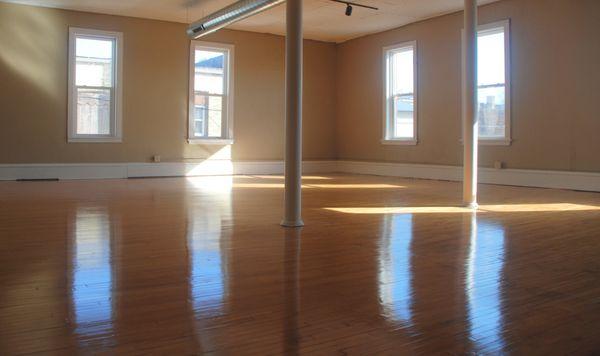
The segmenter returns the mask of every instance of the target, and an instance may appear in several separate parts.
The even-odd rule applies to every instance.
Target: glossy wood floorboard
[[[0,183],[0,354],[221,354],[225,355],[328,354],[529,354],[600,354],[600,194],[580,192],[485,185],[480,188],[481,209],[476,215],[460,207],[461,183],[362,176],[332,175],[304,177],[304,229],[284,229],[278,225],[282,215],[282,176],[253,176],[124,180]]]

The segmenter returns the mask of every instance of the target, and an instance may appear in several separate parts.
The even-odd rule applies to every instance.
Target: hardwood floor
[[[258,176],[50,182],[1,182],[0,190],[0,354],[48,353],[123,354],[369,354],[600,354],[600,194],[553,190],[481,185],[481,209],[477,214],[455,207],[461,196],[461,183],[360,176],[334,175],[304,178],[304,229],[284,229],[278,225],[282,215],[282,177]]]

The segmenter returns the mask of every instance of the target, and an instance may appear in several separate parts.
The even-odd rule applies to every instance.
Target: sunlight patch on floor
[[[445,207],[356,207],[338,208],[328,207],[323,209],[348,214],[412,214],[431,213],[435,214],[446,213],[470,213],[474,210],[464,207],[456,207],[449,206]],[[517,212],[554,212],[577,211],[593,211],[600,210],[599,206],[565,203],[552,203],[548,204],[513,204],[491,205],[480,205],[477,212],[508,212],[512,213]]]
[[[237,176],[234,178],[241,179],[254,179],[258,178],[263,179],[280,180],[284,180],[284,176],[280,175],[240,175],[242,176]],[[302,178],[304,180],[329,180],[334,179],[330,177],[318,176],[309,176],[303,175]]]
[[[393,189],[406,188],[403,186],[394,185],[386,184],[303,184],[302,187],[304,189]],[[263,188],[267,189],[272,188],[281,189],[285,188],[283,183],[234,183],[233,186],[235,188]]]

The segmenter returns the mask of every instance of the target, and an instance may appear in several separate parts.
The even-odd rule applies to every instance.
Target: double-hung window
[[[510,96],[510,47],[509,20],[478,26],[477,49],[478,66],[477,75],[478,79],[477,90],[477,105],[479,144],[509,145],[511,141]]]
[[[225,144],[232,143],[233,131],[233,46],[229,45],[196,41],[192,41],[190,56],[190,83],[188,140],[190,143],[217,144]]]
[[[68,142],[120,142],[122,137],[121,131],[122,63],[122,33],[76,28],[69,28],[69,35],[68,132]]]
[[[416,73],[417,63],[417,50],[416,42],[414,41],[384,48],[383,52],[384,60],[384,103],[383,138],[382,143],[395,144],[417,144],[417,77]]]

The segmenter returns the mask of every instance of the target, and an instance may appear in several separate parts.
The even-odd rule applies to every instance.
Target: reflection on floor
[[[283,179],[279,176],[251,176],[126,180],[0,183],[0,354],[35,353],[137,353],[186,354],[208,352],[223,354],[359,354],[446,353],[590,354],[600,352],[600,194],[554,190],[493,186],[481,186],[481,209],[477,214],[459,207],[460,183],[349,175],[305,176],[303,229],[281,229]]]

